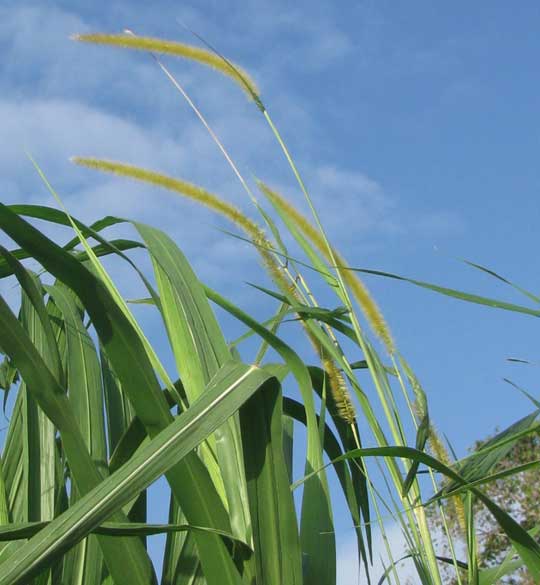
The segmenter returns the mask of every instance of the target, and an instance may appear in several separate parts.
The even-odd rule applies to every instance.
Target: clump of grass
[[[284,437],[293,455],[292,410],[287,411],[278,385],[273,364],[262,364],[265,350],[258,353],[255,368],[228,363],[228,345],[210,311],[198,310],[196,319],[189,319],[193,301],[202,309],[207,301],[202,287],[193,287],[185,297],[184,285],[197,279],[174,243],[152,238],[148,226],[139,231],[156,263],[156,281],[160,303],[154,303],[167,327],[171,347],[183,377],[212,381],[206,389],[215,392],[231,378],[201,415],[215,412],[211,430],[218,432],[218,421],[238,416],[215,451],[209,443],[209,458],[200,458],[206,469],[188,459],[167,479],[190,528],[204,526],[216,533],[193,534],[196,558],[186,546],[178,550],[170,532],[164,556],[163,583],[190,557],[200,560],[191,576],[212,584],[251,582],[335,584],[335,553],[331,499],[323,466],[323,414],[319,421],[304,363],[301,384],[307,433],[306,476],[292,484],[293,476],[285,460]],[[88,452],[77,429],[79,418],[97,423],[88,439],[102,453],[113,452],[113,442],[107,446],[104,414],[123,434],[135,448],[130,430],[135,415],[154,443],[152,454],[163,472],[171,469],[166,448],[180,446],[192,454],[197,441],[179,437],[204,408],[193,402],[174,423],[160,391],[159,380],[152,375],[158,358],[106,274],[71,216],[66,214],[107,286],[102,289],[87,286],[89,276],[81,257],[76,258],[49,241],[10,210],[0,205],[1,228],[22,246],[21,251],[41,262],[64,285],[46,288],[50,299],[43,305],[41,282],[32,289],[21,265],[14,270],[25,294],[20,326],[4,302],[0,338],[20,362],[23,379],[46,381],[45,385],[29,383],[26,388],[49,417],[62,423],[51,426],[46,418],[29,421],[44,426],[26,428],[29,417],[11,416],[8,445],[2,454],[6,472],[6,490],[0,484],[0,515],[17,524],[10,508],[13,493],[24,498],[47,493],[52,519],[58,497],[65,493],[65,485],[49,486],[50,477],[26,474],[34,483],[31,490],[14,481],[24,463],[16,444],[22,434],[44,438],[38,467],[60,469],[67,460],[74,478],[90,493],[101,477],[92,471],[93,452]],[[392,336],[382,314],[358,275],[330,244],[293,159],[258,96],[258,90],[247,75],[216,51],[128,34],[124,35],[77,35],[75,40],[148,51],[174,82],[155,54],[162,53],[193,60],[218,70],[240,84],[263,112],[287,159],[310,206],[315,223],[309,221],[283,197],[262,183],[261,188],[304,250],[346,306],[355,334],[349,336],[360,350],[400,453],[408,442],[388,373],[397,376],[417,427],[417,451],[425,451],[427,441],[438,461],[452,466],[446,448],[429,420],[426,395],[404,361],[400,359],[416,398],[412,405],[398,366]],[[423,458],[413,457],[404,484],[398,458],[388,456],[390,446],[375,413],[337,339],[342,328],[315,318],[298,319],[321,361],[329,414],[351,426],[353,438],[339,430],[333,450],[355,457],[341,467],[340,479],[357,533],[359,556],[363,558],[369,582],[368,551],[371,557],[370,495],[391,564],[381,582],[391,573],[399,580],[378,506],[379,492],[370,480],[368,467],[355,458],[382,453],[405,510],[390,493],[393,507],[381,500],[401,526],[421,582],[426,585],[443,585],[422,503],[422,494],[415,475]],[[289,266],[280,259],[279,248],[286,253],[278,230],[256,201],[228,154],[182,88],[175,83],[208,129],[268,225],[273,237],[267,237],[263,228],[234,205],[192,183],[127,164],[88,158],[73,158],[78,165],[127,177],[175,192],[201,204],[233,222],[255,246],[264,266],[293,309],[299,305],[319,306],[293,260]],[[48,571],[61,548],[75,543],[81,520],[88,530],[105,515],[103,493],[113,494],[118,509],[136,495],[135,484],[120,483],[113,473],[104,489],[57,521],[37,535],[0,570],[0,585],[26,584],[48,552]],[[55,337],[56,327],[87,342],[67,344],[70,362],[103,368],[101,377],[89,369],[84,391],[88,396],[77,405],[60,403],[55,399],[82,376],[68,368],[60,386],[50,378],[49,356],[42,353],[43,329],[52,345],[64,339]],[[111,576],[121,585],[153,583],[153,568],[139,539],[102,549]],[[499,509],[496,518],[536,577],[540,576],[540,548]],[[465,512],[461,497],[453,495],[452,522],[467,535],[469,580],[476,583],[478,566],[471,507]],[[359,305],[374,332],[384,343],[395,367],[387,369],[364,336],[351,299]],[[368,427],[377,441],[377,448],[351,452],[351,447],[361,448],[355,410],[348,386],[355,390]],[[248,545],[252,553],[241,568],[228,553],[219,535]],[[128,480],[138,477],[149,485],[148,459],[137,451],[125,465],[130,467]],[[251,388],[250,403],[241,404],[237,386],[264,374],[264,393]],[[101,401],[108,393],[119,391],[131,408],[113,410]],[[304,483],[301,522],[297,521],[291,489]],[[94,339],[85,335],[85,313],[102,344],[87,352]],[[459,564],[441,508],[459,585]],[[271,325],[275,332],[288,309],[285,301]],[[159,443],[174,424],[177,444]],[[262,335],[263,344],[279,351],[282,341]],[[119,383],[111,390],[101,385],[113,372]],[[70,557],[62,568],[66,577],[77,566]],[[180,271],[180,278],[168,278],[167,262]],[[291,372],[301,363],[281,353]],[[252,323],[253,334],[262,331],[247,314],[240,320]],[[86,559],[93,556],[89,541],[82,552]],[[22,345],[36,345],[30,354],[19,351]],[[79,299],[75,304],[64,290],[65,285]],[[233,316],[242,312],[226,301]],[[155,401],[147,400],[148,389],[155,393]],[[480,493],[492,511],[497,507]],[[123,558],[135,560],[125,568]],[[235,396],[236,405],[223,402]],[[363,544],[362,525],[369,546]],[[107,253],[119,250],[105,245]],[[56,426],[63,439],[57,442]],[[327,269],[336,269],[337,279]],[[109,310],[117,304],[121,312]]]

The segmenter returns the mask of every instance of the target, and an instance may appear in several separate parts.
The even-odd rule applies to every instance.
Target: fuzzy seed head
[[[333,360],[323,354],[322,359],[324,369],[328,376],[329,381],[330,393],[333,405],[338,416],[348,425],[354,425],[356,418],[356,412],[343,375]]]
[[[243,69],[211,51],[198,47],[172,41],[155,38],[135,36],[130,30],[122,34],[110,34],[94,33],[73,35],[70,39],[78,41],[144,51],[160,54],[165,54],[197,62],[214,69],[227,76],[237,83],[248,95],[252,99],[259,105],[260,101],[258,88],[252,79]]]
[[[260,181],[259,186],[268,199],[287,214],[326,259],[330,263],[335,261],[344,281],[349,288],[354,298],[362,310],[373,331],[381,340],[391,355],[395,353],[395,345],[389,328],[379,308],[367,289],[356,273],[349,268],[343,257],[334,248],[331,255],[322,235],[305,216],[301,213],[284,197]]]
[[[117,162],[91,158],[74,157],[70,160],[77,165],[130,178],[172,191],[201,204],[226,218],[241,229],[252,240],[262,260],[263,265],[279,288],[286,294],[291,294],[291,285],[271,252],[272,245],[258,224],[241,212],[241,210],[214,194],[194,184],[153,171],[135,166]]]

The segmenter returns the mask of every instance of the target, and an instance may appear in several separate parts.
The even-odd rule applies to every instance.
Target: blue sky
[[[252,74],[305,177],[329,235],[353,265],[388,271],[525,304],[526,299],[491,278],[462,264],[461,257],[484,264],[534,292],[540,289],[535,250],[537,245],[540,134],[538,66],[538,2],[488,3],[288,2],[237,1],[221,2],[27,2],[23,0],[0,5],[0,129],[0,166],[3,202],[52,203],[23,151],[30,150],[75,215],[88,222],[110,213],[143,220],[171,232],[203,280],[263,317],[262,298],[243,282],[265,282],[252,250],[216,230],[224,225],[207,213],[170,195],[73,167],[67,159],[73,155],[92,155],[144,165],[202,184],[250,211],[249,203],[209,137],[151,59],[143,55],[76,44],[67,38],[74,32],[134,30],[137,34],[194,42],[180,23],[184,22]],[[473,441],[529,412],[528,403],[501,379],[508,376],[538,396],[536,367],[509,364],[506,357],[535,360],[535,318],[460,303],[402,283],[370,277],[366,282],[383,308],[400,348],[414,368],[428,393],[433,419],[462,455]],[[226,79],[185,63],[166,61],[197,102],[247,177],[255,174],[281,190],[302,208],[303,201],[273,138],[252,104]],[[127,294],[136,294],[136,281],[118,266]],[[2,292],[13,298],[11,284],[0,283]],[[226,333],[234,338],[235,328],[226,321]]]

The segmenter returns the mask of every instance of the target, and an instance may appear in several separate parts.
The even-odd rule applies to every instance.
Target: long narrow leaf
[[[368,274],[386,277],[410,283],[415,285],[441,294],[472,303],[515,312],[531,315],[536,317],[540,317],[540,311],[522,306],[482,296],[464,292],[454,289],[404,277],[391,273],[373,270],[357,268],[349,268],[352,270]]]
[[[255,571],[256,583],[268,585],[281,585],[285,583],[292,585],[302,584],[302,559],[297,527],[297,521],[285,463],[282,439],[282,420],[281,393],[278,386],[256,394],[245,403],[240,410],[240,417],[250,508],[253,521]]]

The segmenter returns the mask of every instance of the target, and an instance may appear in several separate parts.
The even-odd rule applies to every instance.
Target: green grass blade
[[[339,461],[333,465],[345,497],[357,539],[358,551],[358,558],[363,561],[368,576],[368,552],[371,559],[371,529],[369,511],[369,502],[363,492],[362,485],[365,481],[365,476],[361,473],[362,463],[351,463],[350,470],[346,461]],[[344,452],[338,440],[328,425],[325,424],[323,444],[326,455],[332,461],[337,460]],[[285,414],[304,425],[306,424],[305,410],[302,404],[288,397],[283,397],[283,410]],[[361,526],[365,526],[368,549],[366,550]],[[364,521],[360,510],[364,510]]]
[[[32,395],[62,436],[63,447],[70,463],[71,469],[79,490],[85,493],[95,486],[102,480],[87,450],[80,432],[70,404],[64,389],[60,386],[44,362],[22,327],[14,316],[4,300],[0,296],[0,344],[17,366]],[[103,536],[100,541],[109,569],[115,576],[116,583],[138,583],[148,585],[153,582],[153,570],[148,556],[137,540],[111,540]],[[122,559],[130,559],[129,569],[123,567]],[[120,514],[117,519],[126,520]]]
[[[56,429],[42,410],[24,382],[22,388],[24,401],[25,429],[22,458],[28,489],[27,493],[28,519],[34,521],[51,519],[55,513],[57,479],[55,475],[57,467]],[[65,385],[65,377],[52,325],[43,300],[43,292],[41,282],[21,265],[7,250],[0,248],[0,254],[13,271],[23,291],[21,310],[21,321],[28,334],[29,338],[60,385]],[[49,582],[49,572],[45,571],[36,581],[35,585],[41,585]],[[97,542],[93,547],[98,555]],[[75,484],[72,491],[76,491]]]
[[[513,547],[507,554],[503,561],[497,566],[487,568],[480,571],[479,576],[479,581],[480,585],[495,585],[500,583],[501,578],[514,572],[523,566],[523,561],[520,559],[514,560],[515,556],[515,552]],[[528,531],[532,537],[537,537],[540,532],[540,525]]]
[[[538,459],[519,465],[513,466],[502,471],[487,475],[473,481],[470,481],[458,487],[453,492],[445,492],[430,499],[426,504],[427,505],[433,501],[435,501],[444,497],[466,491],[473,487],[475,487],[490,483],[527,471],[540,465],[540,459]]]
[[[190,403],[198,398],[202,390],[223,364],[232,356],[206,297],[203,289],[184,256],[174,242],[161,231],[140,223],[134,223],[144,241],[152,257],[161,303],[161,310],[186,395]],[[234,533],[249,542],[251,538],[247,490],[244,474],[241,445],[237,419],[233,418],[215,432],[215,440],[209,444],[217,456],[219,469],[212,475],[215,485],[221,477],[227,500],[231,526]],[[211,457],[203,455],[206,464],[211,463]]]
[[[293,481],[293,465],[294,443],[294,421],[292,416],[287,416],[285,413],[285,403],[283,403],[284,415],[282,419],[283,431],[283,448],[286,466],[289,482],[291,485]],[[285,402],[285,396],[283,401]]]
[[[263,393],[259,392],[249,399],[240,409],[240,423],[251,515],[253,521],[254,555],[256,582],[267,585],[302,584],[302,558],[297,526],[297,520],[284,457],[282,437],[282,412],[280,387],[276,386]]]
[[[197,554],[194,541],[190,534],[185,532],[175,532],[167,535],[166,544],[163,557],[163,567],[162,572],[161,585],[180,585],[181,582],[197,574],[200,569],[200,561]],[[169,508],[169,523],[181,523],[185,522],[185,517],[182,512],[175,499],[171,497]],[[183,577],[179,576],[183,573]]]
[[[522,394],[538,409],[540,409],[540,401],[536,399],[528,392],[526,390],[507,378],[503,378],[503,380],[517,390]]]
[[[2,460],[0,457],[0,525],[4,525],[10,523],[10,517],[8,500],[7,496],[6,485]]]
[[[467,260],[463,260],[466,264],[470,266],[486,273],[492,276],[506,284],[510,286],[537,304],[540,303],[540,297],[533,294],[503,277],[494,271],[481,265]]]
[[[26,501],[25,502],[27,488],[25,484],[27,480],[24,470],[23,455],[24,411],[24,395],[25,391],[20,385],[11,415],[2,455],[2,464],[8,508],[10,520],[14,522],[21,522],[28,521]]]
[[[508,514],[482,492],[476,488],[470,488],[471,492],[484,504],[507,536],[535,579],[540,579],[540,545]],[[452,469],[428,454],[409,447],[383,447],[379,448],[358,449],[342,456],[340,460],[358,457],[396,457],[407,458],[413,461],[418,461],[445,475],[459,484],[466,485],[466,480]]]
[[[351,487],[346,481],[344,494],[347,500],[352,517],[357,539],[359,558],[364,564],[369,584],[368,560],[372,560],[372,542],[371,519],[366,468],[361,460],[343,462],[349,465]],[[333,423],[339,435],[344,453],[362,446],[360,439],[360,432],[356,421],[352,424],[346,424],[336,411],[335,406],[331,405],[330,412]],[[322,397],[324,386],[329,384],[328,377],[324,370],[313,366],[308,367],[314,390]],[[364,541],[361,530],[362,525],[365,531],[367,550]],[[334,456],[329,458],[333,460]]]
[[[464,292],[454,289],[404,277],[391,273],[373,270],[356,268],[349,268],[351,270],[398,280],[410,283],[429,290],[464,301],[500,309],[531,315],[536,317],[540,317],[540,311],[522,306],[490,298]]]
[[[179,524],[160,524],[127,522],[123,523],[119,522],[104,522],[93,529],[91,533],[117,537],[122,536],[139,536],[144,535],[148,536],[171,533],[184,532],[205,532],[219,535],[232,544],[244,547],[249,550],[249,546],[244,542],[239,540],[230,533],[210,528],[194,526],[185,523]],[[28,539],[36,535],[51,523],[51,521],[43,521],[39,522],[31,522],[16,524],[12,524],[8,526],[0,526],[0,541],[2,542]]]
[[[93,342],[83,323],[81,307],[77,304],[75,295],[63,285],[46,286],[47,291],[62,315],[65,325],[66,347],[69,399],[87,448],[100,474],[105,477],[107,471],[105,429],[102,397],[101,370],[97,353]],[[69,552],[65,561],[66,567],[63,573],[71,575],[70,580],[73,585],[101,585],[103,559],[95,536],[90,536]],[[72,486],[70,501],[75,502],[79,496],[76,486]]]
[[[92,248],[93,254],[97,257],[105,256],[113,253],[117,253],[117,250],[121,252],[143,247],[140,243],[135,241],[122,239],[115,239],[110,241],[110,246],[99,244]],[[12,275],[12,271],[3,258],[0,258],[0,279],[5,278]],[[30,258],[29,254],[22,249],[10,250],[11,255],[20,260]],[[85,252],[74,252],[75,257],[82,261],[87,260],[89,255]],[[65,245],[64,249],[68,250],[72,249]]]
[[[496,464],[504,458],[510,451],[522,434],[533,429],[539,412],[537,410],[514,423],[493,437],[483,445],[480,451],[473,453],[462,462],[456,462],[455,467],[459,474],[468,482],[473,482],[488,475]],[[459,486],[459,482],[449,482],[441,492],[446,492],[451,491]]]
[[[126,394],[122,389],[121,383],[113,370],[108,358],[100,343],[100,354],[101,374],[103,386],[106,412],[107,432],[109,451],[111,458],[135,416],[135,412]],[[139,420],[139,425],[142,426],[144,435],[145,435],[144,427]]]
[[[62,314],[65,325],[65,330],[67,346],[67,362],[69,397],[74,412],[88,449],[98,469],[105,473],[107,466],[106,460],[105,425],[102,400],[101,369],[97,352],[92,339],[84,325],[82,317],[82,310],[75,296],[67,287],[57,284],[45,288]]]
[[[403,561],[414,557],[416,555],[410,554],[406,554],[398,559],[392,563],[392,566],[386,568],[384,572],[377,583],[377,585],[383,585],[388,579],[391,573],[395,567],[399,565]],[[438,555],[436,557],[438,561],[448,565],[454,565],[454,560],[450,558]],[[457,561],[458,566],[463,569],[467,570],[468,564],[461,561]]]
[[[65,383],[64,374],[58,349],[50,320],[43,299],[42,285],[38,278],[27,270],[8,250],[0,246],[0,255],[5,261],[16,278],[24,292],[23,296],[26,300],[22,311],[23,321],[26,316],[26,328],[30,335],[37,327],[41,328],[40,339],[36,340],[36,344],[52,372],[61,385]],[[31,318],[33,322],[29,323]]]
[[[414,393],[416,412],[411,414],[418,416],[419,420],[416,433],[415,448],[420,451],[425,450],[426,444],[430,435],[430,419],[429,415],[427,397],[419,381],[404,359],[401,358],[400,361]],[[413,462],[404,481],[401,495],[406,496],[409,492],[415,480],[419,465],[419,462]]]
[[[10,419],[1,459],[2,473],[6,507],[6,514],[3,513],[2,523],[17,522],[23,522],[28,520],[28,506],[27,502],[28,488],[28,483],[23,456],[25,424],[24,409],[25,390],[22,383],[17,390],[17,395]],[[0,562],[12,554],[19,547],[19,543],[4,544],[0,545]]]
[[[26,493],[29,520],[50,520],[55,514],[56,461],[56,429],[33,396],[30,388],[23,382],[25,429],[23,459],[28,489]],[[46,318],[45,309],[41,295],[35,286],[33,291],[37,293],[32,300],[24,291],[21,306],[21,321],[28,334],[29,339],[52,370],[56,370],[57,375],[64,375],[59,373],[59,356],[53,338],[54,350],[49,344],[52,334],[52,329]],[[35,581],[34,585],[44,585],[49,582],[50,572],[46,571]],[[33,279],[28,272],[25,291],[32,289]],[[42,312],[41,319],[36,308],[36,304]],[[49,327],[44,327],[42,323],[48,323]]]

